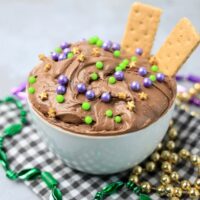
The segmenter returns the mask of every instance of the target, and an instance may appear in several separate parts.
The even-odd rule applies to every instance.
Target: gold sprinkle
[[[130,62],[129,67],[132,68],[136,66],[136,62],[132,62],[134,61]]]
[[[135,105],[134,101],[129,101],[128,100],[127,105],[128,110],[133,111],[135,107]]]
[[[40,54],[38,55],[39,59],[43,61],[46,57],[44,54]]]
[[[100,50],[97,48],[93,48],[92,51],[92,55],[96,57],[100,56]]]
[[[86,59],[85,58],[84,54],[80,53],[82,54],[78,55],[78,57],[77,57],[80,62],[82,62]]]
[[[51,65],[52,64],[49,63],[45,64],[44,68],[45,72],[47,72],[51,69]]]
[[[156,65],[157,63],[156,57],[155,56],[151,56],[149,60],[149,63],[152,65]]]
[[[49,118],[55,118],[56,114],[56,112],[54,108],[49,108],[48,114]]]
[[[48,98],[48,94],[46,92],[42,92],[39,96],[39,98],[43,101],[47,100]]]
[[[140,99],[142,100],[146,100],[148,97],[149,96],[145,93],[143,92],[139,92],[141,93],[138,93]]]
[[[80,48],[76,47],[72,48],[73,55],[74,54],[79,54],[81,52]]]
[[[117,96],[118,96],[119,99],[121,99],[125,100],[127,96],[125,93],[121,92],[119,92]]]

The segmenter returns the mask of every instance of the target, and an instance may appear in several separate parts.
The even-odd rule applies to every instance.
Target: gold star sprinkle
[[[72,52],[75,54],[79,54],[81,52],[79,48],[78,47],[74,47],[73,49],[72,47]]]
[[[81,53],[78,57],[78,61],[82,62],[86,59],[85,58],[84,54]]]
[[[100,50],[97,48],[93,48],[92,51],[92,55],[96,57],[100,56]]]
[[[46,92],[42,92],[39,96],[39,98],[43,101],[47,100],[48,98],[48,94]]]
[[[39,59],[43,61],[46,57],[44,54],[40,54],[38,55]]]
[[[136,62],[132,62],[134,61],[130,62],[129,67],[132,68],[136,66]]]
[[[119,92],[117,96],[118,96],[119,99],[121,99],[125,100],[127,96],[125,93],[121,92]]]
[[[133,111],[135,107],[135,105],[134,101],[129,101],[128,100],[127,105],[128,110]]]
[[[149,60],[149,63],[152,65],[156,65],[157,63],[156,57],[155,56],[151,56]]]
[[[149,96],[145,93],[143,92],[139,92],[141,93],[138,93],[140,99],[142,100],[146,100],[148,97]]]
[[[55,118],[56,114],[56,112],[54,108],[49,108],[48,114],[49,118]]]
[[[44,68],[45,72],[47,72],[51,69],[51,65],[52,64],[49,63],[45,64]]]

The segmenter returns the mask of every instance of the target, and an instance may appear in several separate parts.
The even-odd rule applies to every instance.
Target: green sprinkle
[[[71,52],[70,51],[67,55],[67,57],[68,59],[73,58],[74,54]]]
[[[84,121],[86,124],[90,125],[93,121],[92,117],[90,116],[85,116]]]
[[[36,82],[36,77],[34,76],[30,76],[28,80],[29,83],[32,84]]]
[[[58,47],[54,49],[55,52],[60,54],[61,52],[62,54],[62,48]]]
[[[108,80],[109,84],[115,84],[116,82],[116,78],[113,76],[111,76],[111,78],[110,76]]]
[[[155,75],[151,75],[150,74],[149,79],[154,82],[155,80],[156,82],[156,76]]]
[[[127,59],[125,59],[121,62],[123,63],[127,66],[129,64],[129,60]]]
[[[99,39],[98,40],[96,43],[96,44],[98,47],[102,47],[103,43],[103,40]]]
[[[121,67],[120,66],[116,66],[118,67],[115,67],[115,71],[123,71]]]
[[[107,109],[109,110],[106,110],[105,114],[107,117],[112,118],[113,114],[112,110],[111,109]]]
[[[132,56],[131,59],[132,62],[136,62],[137,61],[137,57],[136,56]]]
[[[57,95],[56,97],[56,101],[59,103],[63,103],[64,101],[65,100],[63,95]]]
[[[98,80],[99,77],[97,73],[93,72],[90,76],[90,78],[94,81]]]
[[[121,116],[116,116],[115,115],[114,120],[116,123],[121,123],[122,121],[122,120]]]
[[[153,72],[157,72],[158,70],[158,66],[157,65],[153,65],[151,68],[151,69]]]
[[[104,64],[102,63],[104,62],[99,61],[97,62],[96,63],[96,68],[100,70],[103,69]]]
[[[122,62],[122,63],[119,64],[119,66],[123,71],[126,70],[126,66],[128,66],[126,64]]]
[[[34,94],[35,92],[35,88],[31,87],[29,87],[28,90],[29,94]]]
[[[120,57],[120,51],[119,50],[115,50],[113,53],[114,57]]]
[[[86,111],[90,110],[91,106],[89,102],[83,102],[82,105],[82,109]]]
[[[98,36],[92,36],[94,37],[90,37],[88,41],[89,43],[90,44],[94,44],[92,45],[96,44],[99,39]]]

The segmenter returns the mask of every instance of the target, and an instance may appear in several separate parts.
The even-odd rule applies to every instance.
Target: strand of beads
[[[57,180],[48,172],[44,171],[44,172],[37,168],[30,168],[22,170],[18,172],[13,171],[10,167],[10,166],[7,155],[4,148],[4,139],[9,138],[18,134],[22,131],[24,125],[25,126],[28,122],[26,117],[27,113],[23,106],[21,102],[13,97],[6,97],[5,99],[1,100],[0,99],[0,104],[7,103],[14,103],[19,110],[20,114],[20,121],[21,122],[10,125],[5,128],[4,127],[3,133],[0,137],[0,163],[5,171],[7,178],[14,181],[29,181],[33,180],[38,179],[40,178],[47,186],[51,191],[51,199],[54,200],[62,200],[62,195],[61,191],[57,188],[58,184]]]
[[[198,98],[198,96],[200,93],[200,77],[192,75],[189,75],[185,77],[180,75],[177,75],[176,78],[176,80],[180,82],[181,81],[188,81],[192,83],[193,83],[193,85],[190,89],[183,91],[178,91],[177,96],[178,100],[185,103],[189,103],[198,107],[200,107],[200,98]]]
[[[175,128],[171,127],[168,132],[168,139],[165,144],[159,144],[155,152],[150,156],[150,160],[145,163],[145,167],[139,166],[134,167],[131,175],[129,178],[129,180],[136,184],[141,186],[141,190],[146,193],[156,192],[161,196],[166,196],[170,198],[168,199],[174,200],[178,200],[182,197],[188,196],[192,199],[199,199],[200,195],[200,179],[197,177],[193,185],[189,180],[181,179],[179,173],[175,169],[175,165],[177,165],[180,160],[190,161],[193,166],[197,168],[198,174],[200,171],[200,157],[197,155],[191,155],[187,149],[181,149],[178,153],[174,152],[175,146],[175,140],[177,136],[177,132]],[[148,181],[140,182],[139,180],[143,172],[151,173],[152,172],[159,169],[159,167],[161,171],[160,176],[160,185],[156,186],[152,186]]]

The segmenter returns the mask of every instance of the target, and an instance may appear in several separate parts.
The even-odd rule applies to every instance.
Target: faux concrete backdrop
[[[87,0],[84,1],[78,0],[0,0],[0,86],[0,97],[8,94],[11,87],[16,85],[25,80],[28,73],[38,61],[38,53],[47,53],[62,41],[75,41],[83,37],[87,38],[92,35],[97,34],[104,39],[110,39],[114,41],[120,41],[122,37],[123,32],[130,6],[135,1],[131,0],[99,0],[101,1]],[[200,0],[168,0],[164,1],[158,0],[142,0],[145,2],[163,8],[164,12],[161,19],[160,27],[158,32],[153,50],[154,53],[163,42],[168,34],[180,18],[184,16],[188,17],[200,32],[200,11]],[[33,193],[22,184],[17,184],[10,181],[5,178],[2,170],[0,167],[0,200],[25,200],[29,199],[34,200],[39,199]],[[200,75],[200,48],[197,49],[186,63],[180,73],[194,73]]]

